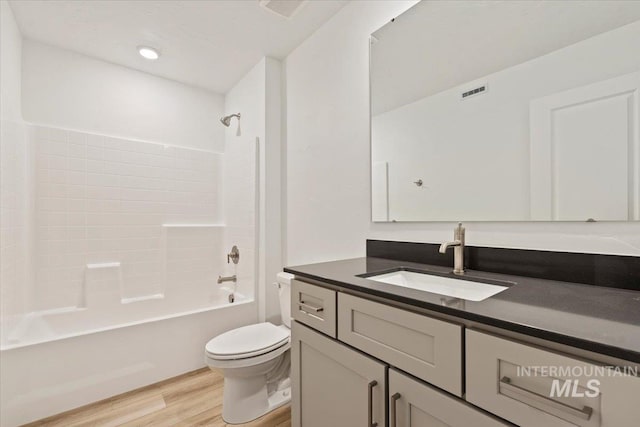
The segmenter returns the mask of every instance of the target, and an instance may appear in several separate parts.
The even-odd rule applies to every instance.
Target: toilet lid
[[[218,336],[210,340],[206,345],[206,352],[216,358],[241,358],[252,357],[264,354],[287,343],[289,339],[290,333],[286,328],[278,327],[270,323],[266,322],[246,326],[229,331]]]

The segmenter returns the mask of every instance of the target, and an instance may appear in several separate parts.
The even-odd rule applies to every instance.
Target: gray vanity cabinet
[[[299,281],[294,279],[292,290],[292,423],[294,427],[362,427],[408,426],[417,427],[460,426],[494,427],[507,425],[443,391],[462,396],[462,326]],[[396,409],[391,420],[387,417],[387,407]],[[426,383],[436,384],[440,389]]]
[[[292,291],[292,426],[297,427],[443,427],[487,427],[515,425],[526,427],[640,427],[640,377],[612,375],[612,367],[531,344],[477,330],[463,325],[313,284],[294,280]],[[545,368],[562,368],[570,374],[543,373]],[[597,384],[593,383],[594,371],[599,372]],[[571,387],[563,386],[569,379]]]
[[[509,425],[476,409],[470,405],[464,403],[457,399],[445,394],[430,386],[408,376],[394,369],[389,369],[389,426],[394,427],[467,427],[471,426],[478,427],[503,427]]]
[[[386,417],[385,404],[386,374],[387,366],[381,363],[308,328],[297,322],[292,322],[292,329],[292,423],[293,427],[324,427],[385,426]]]

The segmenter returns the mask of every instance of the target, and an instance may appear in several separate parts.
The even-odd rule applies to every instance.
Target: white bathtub
[[[214,288],[208,287],[192,288],[185,292],[171,292],[167,294],[150,295],[140,298],[124,300],[116,293],[103,294],[100,303],[89,307],[72,307],[32,312],[11,321],[12,327],[2,335],[0,350],[6,350],[99,332],[203,312],[229,305],[229,296],[233,294],[236,305],[247,301],[249,299],[227,287]]]
[[[200,297],[192,295],[182,300],[174,298],[170,300],[172,314],[166,316],[169,300],[159,297],[110,306],[103,311],[98,308],[57,310],[31,313],[16,322],[12,330],[4,334],[0,356],[2,375],[0,394],[0,426],[12,427],[64,411],[205,366],[203,356],[204,346],[209,339],[222,332],[257,321],[257,307],[253,299],[236,294],[234,303],[228,303],[229,290],[221,289],[219,293]]]

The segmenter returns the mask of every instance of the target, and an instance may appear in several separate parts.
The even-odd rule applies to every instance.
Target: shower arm
[[[228,115],[221,118],[220,120],[223,125],[227,127],[229,127],[231,122],[231,119],[234,117],[238,118],[239,121],[241,117],[241,115],[240,113],[236,113],[234,114]]]

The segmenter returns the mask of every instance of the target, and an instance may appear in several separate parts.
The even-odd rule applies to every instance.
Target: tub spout
[[[235,284],[236,280],[237,282],[236,275],[231,275],[233,276],[219,276],[217,282],[219,284],[226,282],[234,282]]]

